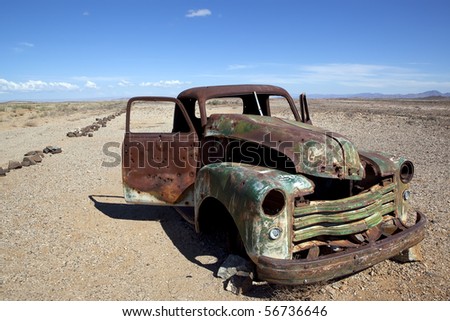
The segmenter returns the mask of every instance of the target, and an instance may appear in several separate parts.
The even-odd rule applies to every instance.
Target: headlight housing
[[[400,167],[400,180],[405,184],[409,183],[412,179],[414,175],[414,166],[412,162],[410,161],[404,161]]]
[[[263,200],[262,205],[263,212],[267,215],[272,216],[276,215],[280,213],[284,207],[286,202],[285,200],[285,196],[283,192],[277,189],[271,189],[266,195]]]

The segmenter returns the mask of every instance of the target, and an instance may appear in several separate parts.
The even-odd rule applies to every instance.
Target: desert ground
[[[125,114],[120,114],[93,133],[93,137],[67,137],[68,132],[91,124],[97,120],[125,109],[126,101],[45,103],[16,102],[0,104],[0,167],[7,168],[10,160],[21,161],[25,153],[50,146],[62,148],[62,153],[45,155],[41,163],[13,170],[0,177],[1,249],[0,300],[324,300],[449,300],[450,243],[449,234],[450,176],[448,168],[450,156],[450,100],[432,99],[410,100],[309,100],[314,125],[343,134],[355,143],[358,148],[383,151],[405,156],[415,163],[412,205],[428,217],[426,237],[422,243],[423,261],[403,264],[388,260],[352,276],[328,283],[301,287],[287,287],[256,283],[250,291],[240,297],[224,290],[222,279],[216,277],[218,268],[227,255],[210,237],[199,235],[171,207],[156,207],[126,204],[123,199],[120,164],[115,157],[119,154],[125,126]],[[161,114],[158,124],[170,124],[171,120]]]

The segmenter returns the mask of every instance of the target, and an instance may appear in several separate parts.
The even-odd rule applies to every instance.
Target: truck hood
[[[275,150],[287,156],[295,166],[295,172],[319,177],[360,180],[364,177],[364,171],[357,150],[349,140],[338,134],[304,123],[274,117],[236,114],[214,114],[209,117],[206,125],[204,137],[215,137],[252,142]]]

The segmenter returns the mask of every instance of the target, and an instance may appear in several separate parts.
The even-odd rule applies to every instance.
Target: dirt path
[[[214,276],[226,254],[213,244],[211,240],[200,236],[170,208],[128,205],[123,202],[120,165],[111,166],[115,159],[112,154],[119,155],[124,126],[124,115],[110,121],[107,126],[94,133],[94,137],[69,138],[65,136],[69,130],[91,124],[96,119],[92,113],[86,114],[81,111],[68,117],[24,127],[18,123],[13,128],[6,120],[0,123],[0,167],[12,159],[20,159],[24,153],[50,145],[61,146],[63,153],[45,157],[41,164],[12,171],[0,179],[1,239],[2,248],[1,299],[6,300],[250,300],[257,299],[370,300],[446,300],[450,298],[448,273],[449,269],[449,234],[450,180],[448,169],[450,132],[449,121],[450,107],[439,109],[428,106],[429,118],[406,113],[402,106],[380,106],[398,112],[384,115],[350,109],[346,106],[334,106],[333,114],[318,101],[310,104],[315,124],[344,134],[358,145],[393,153],[400,153],[412,159],[416,166],[413,205],[425,213],[430,221],[424,247],[424,262],[400,265],[389,260],[353,276],[329,284],[312,287],[289,289],[261,284],[246,296],[238,297],[224,290],[222,281]],[[114,110],[95,115],[104,116],[117,111],[117,104]],[[103,149],[106,143],[111,143],[106,155]]]

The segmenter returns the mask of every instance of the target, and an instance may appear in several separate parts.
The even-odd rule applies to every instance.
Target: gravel
[[[199,235],[170,208],[128,205],[122,199],[121,171],[114,155],[120,155],[120,144],[123,137],[125,116],[116,117],[90,137],[69,138],[65,135],[68,131],[91,124],[98,117],[104,117],[124,107],[124,102],[101,115],[83,114],[82,109],[72,122],[59,118],[57,122],[43,122],[33,127],[9,126],[4,121],[0,130],[0,167],[7,168],[8,160],[21,160],[26,152],[52,146],[61,147],[62,154],[46,154],[41,163],[11,171],[0,178],[1,238],[2,250],[1,299],[6,300],[252,300],[256,299],[319,300],[449,300],[449,236],[450,178],[447,168],[450,148],[450,101],[371,101],[311,100],[310,107],[314,124],[345,135],[360,148],[383,151],[406,156],[414,162],[416,173],[413,183],[413,206],[424,213],[429,220],[426,237],[422,244],[424,260],[420,262],[401,264],[388,260],[357,274],[334,282],[305,287],[282,287],[259,283],[246,295],[236,296],[224,290],[223,281],[215,276],[226,255],[212,240]]]

